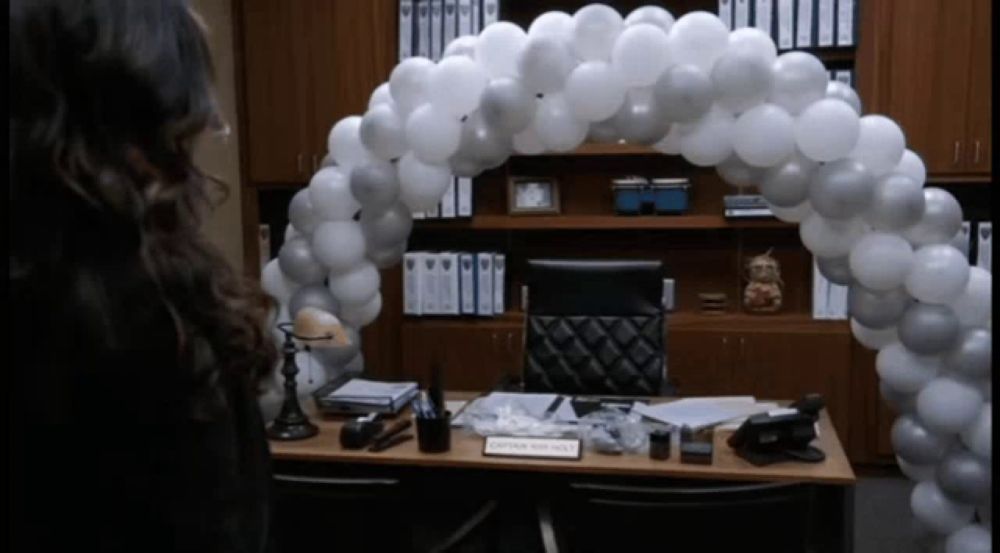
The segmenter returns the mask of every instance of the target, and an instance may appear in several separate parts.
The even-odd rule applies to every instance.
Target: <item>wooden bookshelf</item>
[[[793,228],[795,225],[771,218],[751,219],[728,219],[720,215],[702,214],[685,215],[633,216],[601,215],[562,215],[540,216],[478,215],[468,219],[438,220],[416,220],[416,228],[423,230],[439,229],[444,230],[464,229],[493,230],[573,230],[690,229],[780,228]]]

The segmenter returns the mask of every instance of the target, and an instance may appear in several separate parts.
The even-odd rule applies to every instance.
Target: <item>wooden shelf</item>
[[[510,157],[536,157],[591,156],[616,155],[666,155],[648,146],[623,143],[585,143],[574,150],[567,152],[546,152],[534,155],[525,155],[515,154]]]
[[[614,230],[641,229],[720,229],[743,228],[793,228],[795,225],[771,218],[753,219],[727,219],[720,215],[670,215],[648,216],[584,215],[518,216],[499,215],[478,215],[468,219],[442,220],[417,220],[415,227],[421,229],[455,229],[508,230]]]
[[[856,58],[856,49],[854,46],[840,47],[817,47],[801,48],[783,49],[778,51],[778,55],[793,51],[800,51],[812,54],[825,63],[836,62],[854,62]]]

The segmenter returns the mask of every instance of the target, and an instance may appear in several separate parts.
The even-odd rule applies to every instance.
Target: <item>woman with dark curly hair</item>
[[[270,305],[258,288],[243,281],[199,232],[200,222],[224,187],[200,173],[191,160],[197,137],[219,124],[212,87],[213,71],[202,27],[184,0],[14,0],[10,5],[10,294],[14,345],[30,357],[8,368],[12,398],[12,532],[32,551],[168,551],[257,552],[268,544],[269,452],[256,400],[258,385],[274,366],[274,346],[264,325]]]

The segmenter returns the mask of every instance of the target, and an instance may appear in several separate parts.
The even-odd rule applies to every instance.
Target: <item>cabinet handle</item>
[[[497,349],[497,334],[498,333],[494,332],[491,337],[492,346],[494,351],[498,350]]]
[[[960,142],[956,140],[955,144],[953,161],[953,165],[957,165],[959,163],[960,153]]]
[[[745,341],[744,337],[740,337],[740,354],[741,360],[744,356],[744,351]]]
[[[508,331],[507,336],[507,352],[509,353],[513,353],[512,348],[512,333]]]
[[[974,164],[978,165],[980,161],[980,156],[981,144],[979,140],[978,139],[975,143]]]
[[[304,157],[302,153],[297,154],[297,171],[299,174],[303,173],[304,169],[303,168],[303,159]]]
[[[728,337],[724,336],[722,339],[722,343],[724,347],[725,346],[728,344]]]

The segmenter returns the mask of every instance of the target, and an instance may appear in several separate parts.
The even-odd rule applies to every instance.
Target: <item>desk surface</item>
[[[442,467],[613,475],[633,475],[736,480],[797,481],[816,483],[849,485],[855,483],[855,476],[826,410],[821,411],[820,434],[816,445],[826,453],[826,459],[819,463],[783,462],[759,468],[736,456],[725,441],[731,431],[715,431],[714,456],[712,465],[681,464],[678,451],[674,450],[669,460],[657,461],[640,454],[607,455],[584,450],[582,459],[577,461],[492,457],[482,455],[484,438],[461,428],[452,428],[452,449],[446,453],[428,454],[419,452],[415,438],[379,453],[371,453],[365,450],[344,450],[339,443],[339,433],[343,419],[321,418],[316,415],[311,400],[304,407],[319,428],[319,435],[305,440],[270,443],[272,455],[276,460],[304,460],[325,462]],[[445,395],[447,400],[467,400],[479,395],[471,392],[450,392]],[[407,431],[415,434],[415,426]],[[399,416],[410,416],[408,411]]]

